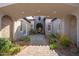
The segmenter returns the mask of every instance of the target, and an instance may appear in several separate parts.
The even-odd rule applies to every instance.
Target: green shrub
[[[49,38],[49,44],[55,43],[56,41],[56,39],[54,38]]]
[[[24,36],[20,38],[20,41],[26,41],[26,42],[30,40],[30,37],[28,36]]]
[[[69,40],[67,38],[67,36],[66,38],[63,34],[60,38],[60,42],[63,48],[67,47],[69,44]]]
[[[48,37],[49,41],[49,44],[55,43],[56,41],[56,36],[52,34],[51,33]]]
[[[20,51],[20,47],[15,45],[14,47],[13,45],[9,39],[4,38],[0,38],[0,55],[5,56],[6,55],[10,55],[14,53],[16,53]]]
[[[8,52],[9,50],[12,46],[11,41],[8,39],[4,38],[0,38],[0,52]]]
[[[12,47],[9,52],[11,56],[12,55],[15,54],[21,50],[20,47],[21,46],[14,46],[16,47]]]
[[[31,34],[35,34],[35,30],[34,29],[30,29],[29,33]]]
[[[51,49],[56,49],[57,47],[58,46],[54,43],[52,44],[50,44],[49,47]]]

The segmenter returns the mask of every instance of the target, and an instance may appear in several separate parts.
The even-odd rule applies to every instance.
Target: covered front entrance
[[[11,40],[12,36],[14,40],[19,41],[21,38],[25,41],[21,42],[25,45],[23,48],[26,48],[24,49],[18,54],[17,55],[45,55],[73,55],[73,54],[76,55],[79,51],[77,51],[77,48],[74,43],[75,42],[79,48],[79,35],[78,37],[79,33],[79,13],[76,13],[79,11],[79,7],[78,9],[77,7],[64,4],[47,4],[49,3],[43,4],[30,4],[24,3],[26,4],[13,4],[13,5],[2,8],[0,10],[1,13],[0,14],[6,14],[11,16],[12,17],[6,16],[1,17],[0,21],[1,25],[0,30],[1,37],[8,38],[10,38]],[[69,41],[66,44],[63,44],[62,40],[63,42],[64,40],[64,43],[67,41]],[[72,48],[76,48],[76,52],[74,54],[74,51],[75,49]],[[44,35],[42,34],[36,34],[39,33],[44,33]],[[28,40],[29,38],[29,40],[28,44],[26,44]],[[65,40],[68,38],[69,40]],[[31,14],[31,18],[28,18],[30,17]],[[30,16],[28,17],[26,17],[26,16]],[[23,19],[20,19],[21,18]],[[74,42],[71,42],[72,41]]]
[[[41,23],[39,23],[36,25],[36,29],[37,33],[42,33],[43,27]]]
[[[45,33],[45,16],[34,16],[34,29],[36,33]]]

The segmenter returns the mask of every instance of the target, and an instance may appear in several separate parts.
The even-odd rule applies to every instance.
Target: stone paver
[[[55,51],[55,50],[52,51],[50,50],[48,45],[45,39],[44,35],[38,34],[36,35],[35,35],[31,37],[30,46],[27,47],[17,54],[17,56],[57,56],[58,55]]]
[[[35,46],[38,45],[36,46],[41,45],[48,45],[48,44],[45,39],[44,35],[40,34],[38,34],[33,36],[32,37],[30,43],[30,44]]]

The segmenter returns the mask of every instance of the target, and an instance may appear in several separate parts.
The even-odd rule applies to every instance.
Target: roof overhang
[[[58,17],[63,17],[65,15],[70,14],[77,10],[78,9],[79,11],[79,8],[75,6],[73,6],[74,4],[70,4],[64,3],[22,3],[12,4],[14,3],[10,4],[5,4],[7,3],[3,4],[2,2],[2,5],[0,4],[1,5],[0,12],[4,13],[2,14],[7,14],[15,18],[20,18],[28,16],[47,16],[47,18],[52,18],[55,17],[53,18]],[[76,6],[77,5],[79,4],[75,4]],[[48,17],[48,16],[49,16],[50,17]]]

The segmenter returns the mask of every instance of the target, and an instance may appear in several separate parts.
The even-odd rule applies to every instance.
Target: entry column
[[[77,47],[79,47],[79,16],[77,16]]]
[[[0,18],[0,38],[1,36],[1,16]]]

